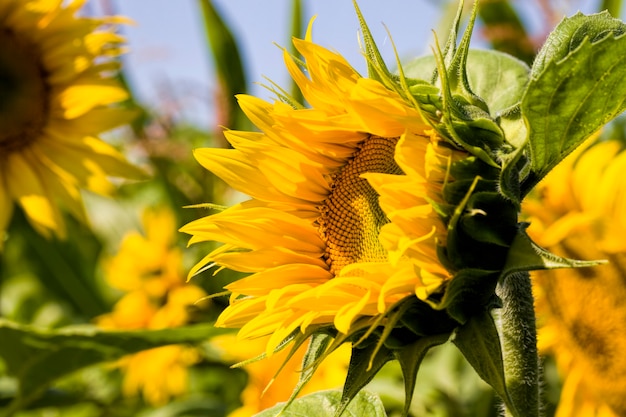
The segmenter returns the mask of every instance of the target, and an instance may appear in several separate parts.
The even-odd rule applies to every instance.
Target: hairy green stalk
[[[528,417],[539,416],[541,411],[540,400],[540,370],[538,353],[537,349],[536,324],[531,283],[529,272],[517,272],[507,276],[497,286],[496,293],[502,300],[503,306],[500,312],[501,337],[506,385],[516,410],[505,409],[505,417],[521,416]]]

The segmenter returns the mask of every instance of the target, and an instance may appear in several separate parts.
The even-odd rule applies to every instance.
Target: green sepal
[[[323,360],[327,355],[329,345],[333,338],[328,334],[321,332],[316,332],[310,338],[310,342],[302,362],[302,367],[298,382],[291,395],[284,405],[283,410],[287,409],[293,402],[304,386],[308,383]],[[280,372],[286,363],[291,357],[291,354],[285,361],[277,373]],[[293,347],[291,353],[293,353],[301,346],[298,345]]]
[[[522,113],[528,127],[531,162],[531,172],[522,184],[522,197],[528,193],[547,173],[586,139],[619,114],[626,108],[626,85],[623,81],[626,76],[624,61],[626,54],[626,24],[612,17],[607,13],[586,16],[579,13],[573,17],[563,20],[551,34],[531,71],[531,79],[521,103]]]
[[[340,404],[334,417],[339,417],[345,410],[349,404],[364,387],[369,383],[382,367],[386,363],[394,358],[392,350],[384,346],[378,348],[376,344],[368,344],[365,346],[353,347],[349,365]]]
[[[405,394],[405,401],[402,416],[408,416],[411,403],[417,380],[417,373],[423,359],[430,348],[443,344],[449,339],[450,333],[430,336],[421,338],[412,344],[406,346],[393,352],[395,357],[399,362],[404,380]]]
[[[286,359],[276,373],[276,375],[280,372],[286,363],[293,355],[298,348],[313,334],[318,331],[324,331],[325,328],[318,326],[310,326],[304,334],[298,329],[295,330],[277,345],[273,352],[277,353],[289,346],[291,346],[291,350]],[[266,351],[256,356],[237,363],[231,366],[234,368],[239,368],[262,360],[267,358]]]
[[[496,192],[474,192],[467,203],[465,211],[461,216],[459,220],[459,227],[463,229],[466,234],[470,236],[474,242],[479,242],[483,244],[489,244],[508,248],[510,245],[515,234],[517,222],[517,212],[516,207],[504,199],[502,195]]]
[[[474,183],[476,176],[455,179],[454,181],[446,184],[442,191],[442,195],[445,201],[448,202],[448,205],[454,208],[455,204],[459,204],[465,196],[468,190]],[[493,192],[498,182],[491,180],[484,180],[482,176],[480,176],[481,179],[474,186],[474,191],[477,192]],[[442,209],[440,210],[443,214],[451,210]],[[484,164],[479,164],[483,167],[487,166]],[[440,203],[438,207],[443,207]],[[445,221],[448,216],[446,216]]]
[[[468,268],[457,272],[447,286],[443,297],[438,304],[432,306],[437,309],[445,309],[448,315],[457,322],[463,324],[470,320],[473,316],[481,313],[491,307],[499,306],[499,300],[495,294],[495,289],[500,276],[500,271],[492,271]]]
[[[473,92],[468,80],[467,67],[467,63],[472,34],[478,10],[478,1],[474,1],[472,12],[458,48],[451,56],[451,60],[446,62],[448,74],[448,79],[451,84],[451,89],[467,100],[469,105],[465,107],[472,113],[488,112],[489,109],[483,98]],[[455,24],[456,30],[452,31],[448,43],[454,44],[456,40],[458,28],[464,6],[463,1],[460,2]]]
[[[509,150],[502,149],[497,153],[497,157],[502,167],[499,177],[498,191],[505,197],[514,203],[519,212],[521,208],[522,194],[521,179],[527,177],[530,171],[531,166],[527,151],[528,135],[528,129],[522,117],[520,106],[518,105],[511,108],[504,114],[498,118],[498,122],[504,132],[508,144],[512,145],[513,149]]]
[[[368,78],[379,81],[385,85],[386,87],[397,91],[397,83],[393,82],[394,77],[388,69],[365,20],[359,8],[356,0],[353,0],[353,6],[357,15],[363,39],[364,54],[365,54],[368,70]]]
[[[517,417],[523,417],[517,412],[507,388],[500,337],[493,318],[488,311],[472,316],[466,323],[458,328],[452,339],[453,343],[461,352],[480,377],[491,386],[504,402],[510,415]]]
[[[459,271],[467,268],[480,269],[492,271],[501,269],[504,263],[510,245],[517,231],[517,207],[497,192],[475,192],[476,186],[481,180],[477,178],[472,186],[468,188],[466,196],[457,206],[453,215],[448,224],[448,234],[446,247],[440,258],[452,271]]]
[[[441,310],[433,309],[431,302],[425,302],[412,295],[406,301],[408,307],[405,314],[401,317],[400,322],[404,328],[400,328],[395,331],[386,343],[388,347],[397,348],[414,342],[423,337],[446,333],[450,334],[458,325],[459,323],[450,317],[445,310]],[[403,334],[404,331],[411,332],[413,336]],[[399,342],[394,346],[392,343],[397,340]]]
[[[454,74],[451,69],[446,68],[441,51],[437,49],[435,55],[441,87],[441,109],[437,114],[439,118],[439,122],[432,125],[441,135],[449,140],[456,146],[467,151],[489,165],[498,167],[492,156],[481,145],[486,146],[477,137],[488,135],[492,139],[494,138],[489,133],[495,133],[499,128],[495,123],[491,124],[487,112],[469,102],[469,98],[463,96],[457,92],[453,93],[448,74]],[[478,142],[478,146],[468,142],[468,139]],[[472,133],[477,133],[476,138]],[[466,70],[462,67],[461,72]],[[453,80],[456,75],[452,75]]]
[[[509,250],[508,255],[502,273],[502,277],[518,272],[564,268],[578,268],[595,266],[607,263],[607,261],[601,260],[583,261],[564,258],[549,252],[532,241],[525,229],[530,225],[527,223],[520,223],[517,232]]]

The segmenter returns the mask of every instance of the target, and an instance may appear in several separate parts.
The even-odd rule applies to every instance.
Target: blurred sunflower
[[[133,116],[132,112],[112,105],[127,99],[127,93],[113,78],[119,64],[115,59],[122,51],[123,38],[114,32],[115,26],[124,20],[116,17],[88,18],[75,16],[85,1],[39,0],[5,0],[0,3],[0,233],[4,232],[12,216],[14,202],[20,205],[29,221],[39,233],[49,236],[53,233],[63,238],[65,227],[57,202],[80,220],[86,221],[80,188],[106,194],[112,187],[106,176],[140,178],[142,173],[127,162],[115,149],[98,138],[97,134],[129,122]],[[104,25],[106,29],[96,30]]]
[[[440,263],[437,252],[446,240],[446,225],[434,206],[443,201],[441,195],[444,184],[454,181],[449,166],[467,155],[442,141],[411,102],[378,81],[360,76],[343,57],[311,42],[310,27],[305,40],[294,39],[295,46],[307,64],[302,69],[286,51],[284,57],[288,69],[311,108],[298,103],[278,101],[273,104],[248,96],[238,96],[240,107],[261,132],[226,131],[225,135],[234,149],[197,149],[194,154],[199,163],[238,190],[250,195],[252,199],[186,225],[180,230],[192,235],[190,243],[215,240],[225,243],[198,263],[191,273],[216,265],[252,274],[225,287],[232,292],[231,303],[218,319],[217,326],[241,328],[239,337],[250,338],[269,335],[268,353],[296,329],[306,330],[311,325],[332,325],[343,334],[350,334],[362,326],[361,317],[370,324],[387,313],[404,298],[416,296],[425,302],[453,277]]]
[[[626,168],[626,155],[623,144],[616,140],[608,140],[585,146],[570,156],[541,182],[534,197],[527,200],[523,208],[531,221],[529,232],[538,243],[559,255],[581,259],[609,259],[608,265],[585,269],[544,271],[533,274],[539,327],[538,341],[541,352],[554,354],[564,382],[556,417],[614,417],[626,415],[626,359],[623,354],[626,348],[625,332],[626,328],[626,283],[625,279],[626,261],[626,184],[623,180],[623,173]]]
[[[180,249],[175,246],[175,216],[168,208],[145,210],[143,218],[145,237],[136,232],[129,233],[123,240],[119,251],[106,265],[106,279],[111,286],[126,292],[114,307],[112,312],[99,317],[97,322],[100,327],[107,329],[158,329],[176,327],[187,324],[190,319],[189,307],[206,295],[202,289],[185,281]],[[182,345],[171,345],[144,351],[125,357],[116,364],[124,371],[123,393],[131,398],[141,392],[148,403],[156,406],[166,404],[169,399],[184,394],[188,386],[188,367],[198,362],[202,357],[196,348]]]
[[[282,351],[265,360],[249,362],[241,367],[248,373],[248,382],[241,396],[243,405],[231,413],[228,417],[249,417],[277,404],[288,400],[300,377],[302,362],[305,352],[304,345],[282,366],[287,357],[287,351]],[[345,345],[340,349],[334,352],[318,367],[314,376],[299,394],[299,396],[318,391],[340,387],[343,385],[350,355],[350,349]],[[239,362],[249,359],[255,352],[259,353],[263,351],[267,342],[267,337],[247,341],[243,344],[233,335],[215,337],[210,342],[222,352],[223,359],[228,362]],[[281,372],[277,374],[280,368]]]

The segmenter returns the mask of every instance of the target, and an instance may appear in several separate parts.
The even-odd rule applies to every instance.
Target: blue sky
[[[137,24],[124,29],[131,50],[126,59],[127,73],[141,100],[148,103],[160,103],[163,91],[174,91],[187,110],[186,114],[194,121],[206,126],[211,125],[211,101],[215,85],[210,55],[206,49],[201,16],[197,0],[110,0],[118,13],[131,17]],[[292,0],[213,0],[239,40],[249,82],[263,82],[263,75],[283,85],[288,82],[280,51],[273,43],[285,45],[289,38],[289,16]],[[436,30],[445,39],[445,29],[440,27],[443,16],[439,0],[360,0],[359,5],[387,61],[393,63],[393,51],[384,26],[388,27],[402,58],[406,59],[428,53],[433,41],[432,31]],[[313,33],[315,41],[344,55],[355,68],[364,72],[365,65],[357,41],[358,25],[351,0],[303,0],[306,16],[317,15]],[[535,13],[528,15],[531,26],[541,27],[544,17]],[[269,99],[269,93],[257,85],[251,85],[251,93]],[[536,2],[518,0],[515,4],[525,8]],[[93,12],[106,2],[91,0]],[[574,6],[589,5],[589,1],[573,1]],[[474,44],[480,47],[480,38]]]

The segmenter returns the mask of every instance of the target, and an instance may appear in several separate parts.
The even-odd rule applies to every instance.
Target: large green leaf
[[[531,172],[522,187],[523,196],[567,155],[592,134],[623,111],[626,107],[626,67],[623,60],[626,55],[626,25],[607,13],[585,16],[580,13],[561,22],[550,36],[539,54],[531,71],[531,80],[522,100],[521,109],[528,128],[531,162]]]
[[[255,415],[255,417],[275,417],[280,414],[281,417],[334,417],[342,402],[342,393],[338,390],[330,390],[313,393],[295,400],[288,408],[281,412],[283,408],[283,404],[279,404],[273,407]],[[380,399],[376,396],[366,391],[360,391],[343,413],[341,417],[385,417],[386,415],[384,407]]]
[[[171,329],[131,331],[104,331],[91,326],[84,326],[51,330],[41,330],[0,319],[0,356],[4,359],[8,373],[19,379],[19,390],[16,402],[12,407],[16,408],[36,398],[42,391],[56,380],[72,372],[93,364],[118,359],[125,355],[152,348],[172,344],[201,342],[219,334],[230,332],[230,330],[219,329],[209,324],[202,324]]]

